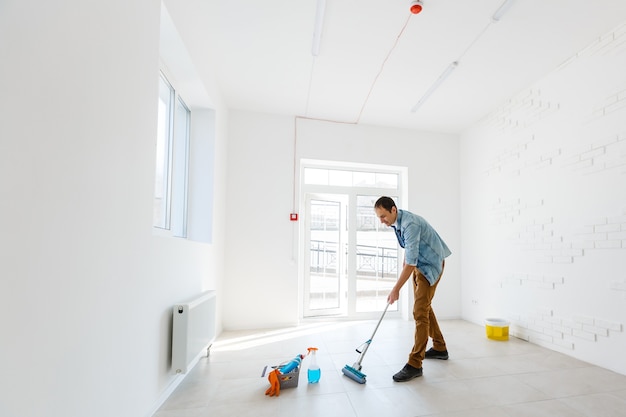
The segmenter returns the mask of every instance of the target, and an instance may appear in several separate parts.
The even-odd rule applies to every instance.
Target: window
[[[304,167],[304,184],[309,185],[343,186],[352,187],[364,187],[390,189],[397,189],[399,185],[399,176],[397,173],[375,172],[366,172],[354,170]]]
[[[153,226],[157,229],[169,232],[172,236],[181,237],[187,237],[187,195],[189,151],[191,112],[162,72],[159,82],[159,95],[155,183],[153,210]]]

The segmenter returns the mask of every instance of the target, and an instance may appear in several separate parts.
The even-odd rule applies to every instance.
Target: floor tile
[[[592,365],[574,368],[524,374],[517,376],[523,381],[529,385],[545,393],[552,398],[558,398],[611,391],[622,389],[626,389],[626,376],[620,375],[608,370],[603,369]]]
[[[425,415],[432,411],[428,406],[421,403],[411,392],[407,387],[400,386],[394,387],[371,389],[364,389],[360,391],[355,391],[348,394],[357,416],[362,417],[379,417],[383,416],[406,417],[411,417]]]
[[[484,327],[461,320],[440,320],[450,356],[449,360],[424,360],[422,377],[403,383],[395,383],[391,377],[405,364],[413,342],[414,322],[393,318],[382,322],[361,363],[367,382],[361,385],[341,373],[343,366],[353,366],[360,356],[356,349],[370,338],[377,321],[316,321],[296,327],[251,331],[223,332],[213,346],[209,357],[204,358],[194,367],[153,417],[229,417],[233,416],[278,417],[308,416],[341,417],[419,416],[440,417],[614,417],[626,415],[626,376],[584,362],[513,337],[507,341],[495,341],[485,338]],[[269,384],[266,377],[261,377],[264,367],[280,365],[298,354],[305,354],[310,346],[318,347],[317,359],[322,375],[319,384],[307,383],[308,357],[303,360],[297,387],[283,389],[278,397],[265,396]]]
[[[583,417],[586,415],[576,411],[563,402],[558,400],[545,400],[547,401],[532,402],[505,407],[506,410],[509,417]]]
[[[568,406],[586,416],[595,417],[622,417],[626,415],[626,400],[607,393],[602,393],[596,394],[569,397],[560,401],[567,403]]]
[[[346,393],[336,393],[334,394],[328,394],[291,398],[280,398],[279,409],[275,417],[318,417],[322,416],[327,417],[357,417]]]

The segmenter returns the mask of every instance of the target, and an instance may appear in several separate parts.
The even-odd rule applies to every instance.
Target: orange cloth
[[[280,379],[279,381],[280,375],[281,375],[279,370],[275,369],[274,371],[270,372],[268,376],[268,380],[270,384],[270,387],[266,390],[265,395],[274,396],[279,396],[280,394]]]

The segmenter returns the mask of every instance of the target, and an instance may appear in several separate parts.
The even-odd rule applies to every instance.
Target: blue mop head
[[[366,382],[366,375],[352,367],[346,364],[342,370],[343,374],[353,380],[361,384],[367,383]]]

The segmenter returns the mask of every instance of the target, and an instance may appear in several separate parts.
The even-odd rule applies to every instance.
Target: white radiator
[[[187,302],[174,305],[173,310],[172,355],[172,371],[176,373],[185,373],[193,367],[204,353],[205,349],[208,357],[209,350],[216,336],[216,291],[206,291],[196,298]]]

